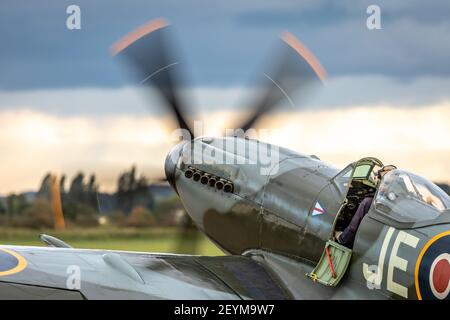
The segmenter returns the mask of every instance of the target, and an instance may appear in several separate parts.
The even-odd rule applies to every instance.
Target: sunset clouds
[[[42,112],[23,109],[17,110],[0,111],[0,143],[2,147],[0,175],[0,194],[37,188],[41,178],[48,171],[73,175],[80,169],[86,173],[96,172],[102,190],[113,190],[118,173],[134,164],[147,176],[156,178],[162,176],[164,159],[172,144],[170,119],[166,117],[122,115],[76,116],[61,117]],[[450,181],[450,103],[443,103],[413,109],[389,106],[367,106],[328,110],[296,112],[282,112],[266,118],[257,127],[269,129],[261,138],[267,142],[279,144],[305,154],[316,154],[325,161],[341,167],[364,156],[376,156],[386,163],[392,163],[436,181]],[[236,111],[211,112],[204,120],[205,135],[218,135],[232,124],[231,119],[237,116]]]

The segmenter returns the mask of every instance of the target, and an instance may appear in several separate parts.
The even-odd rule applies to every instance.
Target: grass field
[[[219,249],[203,235],[195,231],[182,235],[178,229],[172,228],[153,228],[149,229],[113,228],[68,229],[64,231],[42,230],[35,230],[4,228],[0,228],[0,244],[17,245],[42,246],[44,245],[39,238],[39,234],[44,233],[54,236],[63,240],[75,248],[109,249],[150,252],[183,253],[190,253],[204,255],[223,255],[222,251]]]

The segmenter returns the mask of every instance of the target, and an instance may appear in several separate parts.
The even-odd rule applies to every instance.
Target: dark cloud
[[[130,83],[108,52],[109,46],[126,32],[151,19],[163,16],[174,24],[174,32],[194,85],[244,85],[259,69],[272,47],[276,37],[282,30],[288,29],[300,38],[319,58],[331,74],[336,76],[376,74],[407,78],[425,75],[450,76],[450,66],[447,62],[450,55],[450,24],[447,17],[450,7],[448,1],[357,1],[278,1],[264,2],[253,0],[245,1],[209,1],[199,0],[183,1],[179,0],[159,1],[80,0],[76,2],[82,9],[82,30],[70,31],[66,29],[66,7],[74,2],[63,0],[57,1],[41,0],[32,4],[13,0],[4,0],[0,5],[0,37],[2,41],[0,52],[0,89],[14,90],[19,89],[75,87],[85,86],[116,87]],[[368,31],[365,24],[367,6],[374,3],[381,5],[383,30]]]

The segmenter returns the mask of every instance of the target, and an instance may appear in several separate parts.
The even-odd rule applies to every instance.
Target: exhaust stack
[[[230,183],[226,183],[223,188],[224,192],[229,193],[233,191],[233,185]]]
[[[193,175],[193,180],[195,181],[199,181],[203,173],[200,171],[195,171]]]
[[[222,190],[224,186],[225,182],[223,179],[220,179],[220,180],[216,182],[215,187],[218,190]]]
[[[192,176],[194,175],[194,170],[193,170],[190,168],[186,170],[185,173],[185,177],[189,179],[193,177]]]
[[[207,184],[210,177],[210,175],[205,173],[206,174],[203,174],[200,180],[201,184],[205,184],[203,185]]]
[[[208,185],[212,187],[214,187],[217,181],[217,178],[213,176],[208,180]]]

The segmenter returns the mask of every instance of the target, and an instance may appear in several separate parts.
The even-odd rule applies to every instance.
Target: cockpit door
[[[383,165],[381,161],[375,158],[369,157],[360,160],[351,166],[352,169],[344,171],[342,175],[337,176],[338,179],[348,177],[348,182],[346,182],[346,191],[332,227],[331,232],[320,259],[313,271],[307,274],[309,278],[322,284],[329,286],[336,286],[344,276],[350,262],[352,254],[352,250],[334,241],[334,230],[342,212],[350,203],[348,199],[349,190],[356,184],[361,184],[375,189],[377,184],[376,173]]]
[[[351,259],[352,250],[348,248],[333,241],[329,240],[325,245],[325,249],[319,262],[312,272],[306,275],[315,282],[318,282],[324,285],[329,286],[336,286],[340,281],[343,277],[347,269]]]

